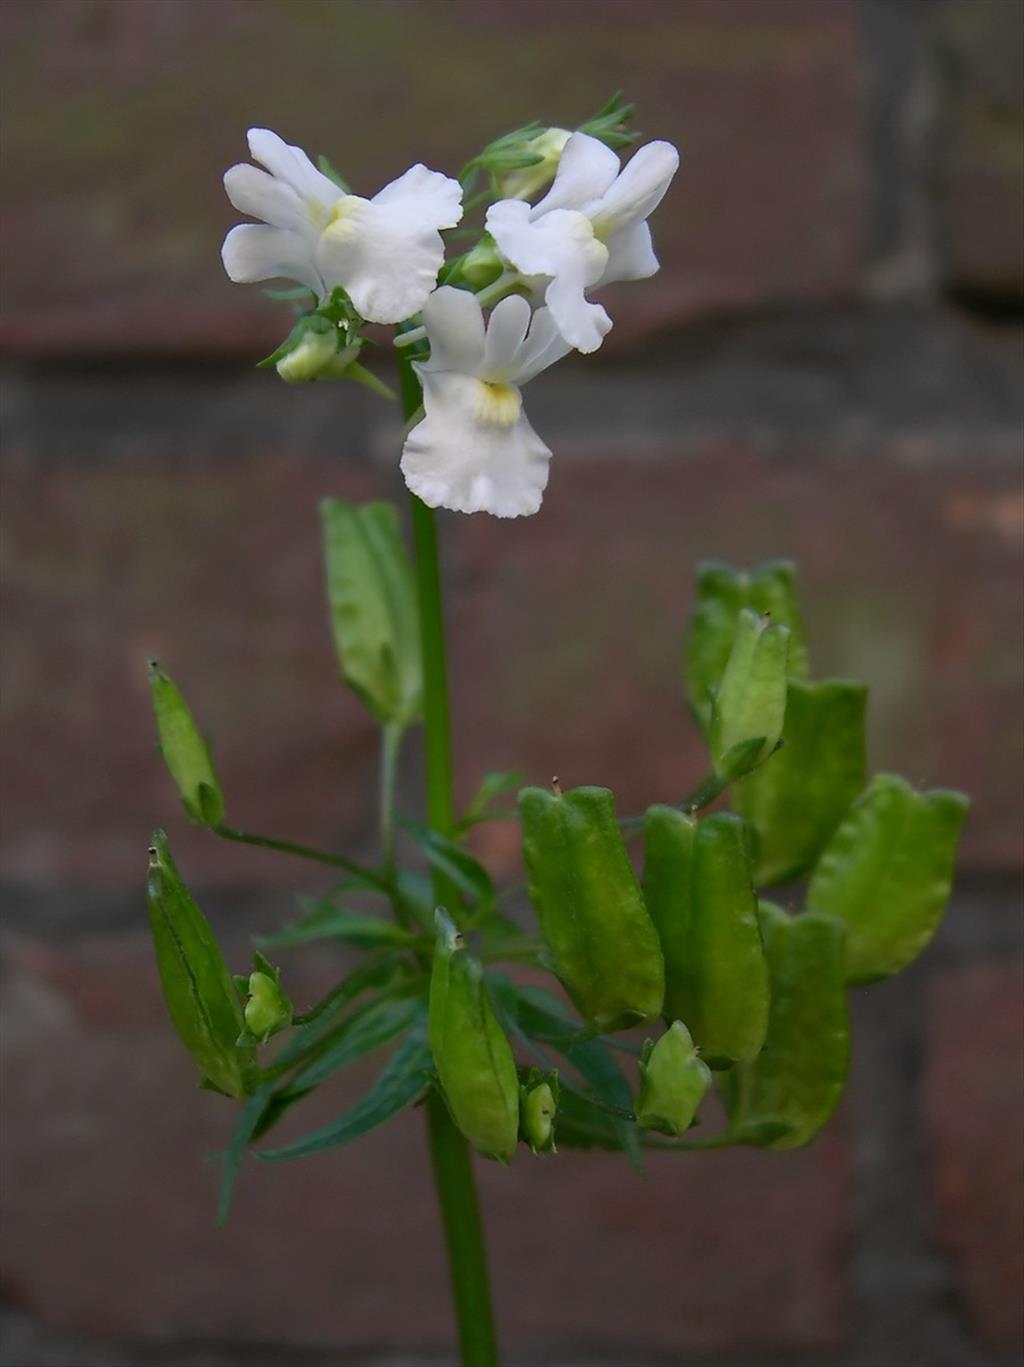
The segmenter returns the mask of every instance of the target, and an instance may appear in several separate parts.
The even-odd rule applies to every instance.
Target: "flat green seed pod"
[[[657,1042],[647,1041],[640,1063],[641,1085],[636,1107],[637,1123],[643,1128],[652,1129],[676,1137],[688,1129],[711,1082],[711,1071],[699,1056],[689,1032],[681,1021],[675,1021]]]

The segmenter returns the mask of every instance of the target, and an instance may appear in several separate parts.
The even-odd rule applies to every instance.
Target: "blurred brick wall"
[[[939,941],[903,979],[860,993],[852,1090],[831,1133],[803,1155],[719,1155],[658,1167],[643,1186],[598,1156],[482,1172],[509,1361],[991,1367],[1020,1357],[1021,382],[1023,300],[1020,0],[365,0],[111,0],[10,0],[0,12],[4,113],[4,741],[0,886],[5,908],[5,1277],[9,1365],[404,1360],[448,1341],[444,1282],[417,1117],[336,1158],[249,1173],[228,1231],[211,1230],[211,1174],[200,1159],[223,1143],[227,1114],[199,1093],[163,1019],[140,915],[140,856],[153,823],[169,825],[184,869],[243,962],[246,930],[277,925],[316,878],[269,855],[218,846],[186,826],[154,754],[142,659],[165,659],[214,733],[232,815],[243,826],[370,850],[376,741],[356,702],[338,688],[321,599],[315,508],[320,495],[396,496],[396,419],[363,393],[290,391],[250,366],[288,326],[281,307],[222,279],[216,249],[234,216],[218,184],[256,121],[329,156],[371,190],[417,159],[453,170],[473,147],[533,114],[565,124],[585,117],[618,85],[639,102],[643,130],[680,143],[685,165],[656,222],[663,274],[621,294],[606,349],[531,386],[531,417],[557,453],[543,515],[518,525],[445,516],[461,791],[488,766],[611,784],[629,809],[685,791],[701,757],[682,710],[678,655],[695,559],[791,555],[801,563],[816,669],[870,681],[872,764],[973,795],[958,898]],[[497,874],[515,872],[514,831],[490,827],[483,851]],[[311,994],[327,970],[310,955],[294,971]],[[404,801],[417,801],[417,756],[410,755]]]

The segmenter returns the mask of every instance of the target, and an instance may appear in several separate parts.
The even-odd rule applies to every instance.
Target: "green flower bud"
[[[272,1035],[290,1026],[293,1014],[293,1005],[281,989],[277,970],[272,975],[261,969],[256,969],[249,975],[248,988],[249,998],[244,1009],[245,1023],[252,1035],[264,1042]]]
[[[502,259],[489,236],[485,238],[462,259],[458,275],[475,290],[480,290],[492,283],[500,276],[504,267]]]
[[[711,1071],[699,1057],[689,1032],[681,1021],[675,1021],[657,1043],[647,1040],[640,1061],[641,1086],[636,1108],[636,1118],[641,1127],[676,1136],[689,1128],[711,1081]]]
[[[551,182],[557,171],[563,149],[572,135],[570,131],[562,128],[551,127],[524,141],[517,150],[525,156],[539,157],[538,162],[515,169],[498,178],[498,194],[500,198],[528,199]]]
[[[150,660],[147,665],[161,753],[174,780],[188,815],[197,823],[213,827],[218,825],[224,820],[224,798],[207,743],[199,731],[184,699],[174,682],[160,667],[156,660]]]
[[[276,362],[277,373],[285,382],[294,384],[314,381],[332,372],[339,357],[337,328],[327,323],[323,329],[308,327],[303,331],[297,343]]]
[[[786,625],[772,622],[768,614],[761,615],[749,609],[743,609],[738,617],[733,645],[715,700],[711,725],[710,746],[716,770],[723,777],[733,778],[748,771],[770,755],[781,737],[785,715],[787,688],[787,668],[790,631]]]
[[[542,1152],[557,1152],[554,1140],[554,1125],[558,1104],[558,1089],[557,1072],[545,1075],[532,1068],[520,1088],[520,1136],[530,1147],[535,1156]]]

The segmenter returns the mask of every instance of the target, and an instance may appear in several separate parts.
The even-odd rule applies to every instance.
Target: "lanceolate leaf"
[[[426,1026],[424,1020],[413,1027],[398,1046],[369,1093],[340,1117],[299,1140],[280,1149],[258,1152],[256,1156],[268,1161],[278,1161],[311,1156],[344,1146],[381,1125],[420,1097],[428,1083],[432,1057],[426,1041]]]
[[[147,883],[147,902],[159,973],[165,1000],[174,1025],[205,1079],[216,1089],[236,1099],[249,1093],[254,1079],[253,1050],[237,1043],[246,1028],[237,990],[209,924],[192,898],[174,866],[166,836],[157,831],[151,847]]]
[[[856,796],[863,790],[865,775],[864,714],[867,694],[864,685],[839,679],[812,683],[791,679],[788,688],[782,747],[752,773],[738,781],[733,790],[734,809],[749,822],[755,834],[755,882],[761,886],[797,879],[811,867]]]
[[[477,917],[486,916],[493,909],[496,897],[493,881],[482,864],[458,844],[436,831],[408,819],[403,819],[400,824],[421,849],[433,867],[439,870],[455,885]]]
[[[947,790],[915,791],[899,776],[877,775],[840,824],[822,854],[812,874],[807,897],[808,910],[834,915],[847,924],[847,979],[856,984],[890,976],[910,963],[932,939],[949,896],[959,833],[969,805],[965,795]]]
[[[352,911],[336,905],[328,898],[317,899],[299,898],[306,914],[299,920],[272,935],[260,937],[259,942],[267,946],[290,947],[326,939],[334,939],[363,948],[401,947],[412,942],[414,936],[394,921],[384,917]]]
[[[351,504],[330,498],[322,503],[327,586],[334,637],[343,676],[381,723],[407,724],[418,719],[421,707],[422,684],[418,622],[412,566],[400,534],[397,511],[390,503]]]
[[[389,1041],[409,1027],[424,1005],[421,997],[376,998],[323,1039],[321,1051],[292,1077],[283,1091],[289,1095],[307,1092],[338,1072]]]

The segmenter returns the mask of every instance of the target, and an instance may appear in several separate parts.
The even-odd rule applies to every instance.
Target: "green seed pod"
[[[733,646],[714,701],[709,743],[716,772],[723,777],[732,778],[751,769],[772,753],[781,736],[785,717],[789,628],[745,608],[739,614]],[[762,743],[753,753],[749,753],[749,744],[759,739]]]
[[[711,1081],[711,1070],[699,1057],[690,1035],[684,1024],[677,1019],[656,1043],[647,1040],[640,1061],[641,1086],[636,1108],[636,1118],[639,1126],[674,1136],[684,1133],[690,1126]]]
[[[687,694],[691,709],[706,735],[710,729],[713,699],[720,685],[736,634],[737,623],[742,608],[749,608],[762,615],[768,613],[773,622],[787,625],[790,630],[788,669],[790,678],[807,678],[808,668],[804,631],[797,600],[795,567],[789,562],[777,561],[764,564],[747,573],[717,562],[705,562],[698,567],[695,605],[687,638],[686,655]]]
[[[295,339],[294,343],[276,363],[276,370],[281,379],[290,384],[307,383],[317,380],[327,373],[338,355],[338,329],[326,319],[314,316]],[[351,360],[359,353],[357,346]]]
[[[826,846],[813,872],[807,894],[807,909],[835,916],[845,922],[847,930],[847,976],[850,983],[865,983],[892,975],[910,963],[927,945],[937,928],[950,893],[957,843],[969,803],[964,795],[950,790],[915,791],[900,777],[880,773],[851,808]]]
[[[207,743],[199,731],[184,699],[174,682],[160,667],[157,661],[149,660],[147,665],[161,753],[174,780],[188,815],[199,824],[214,827],[223,822],[225,809],[223,795]]]
[[[664,991],[664,969],[661,948],[616,822],[613,794],[605,788],[583,787],[561,794],[537,788],[524,788],[519,797],[530,896],[556,973],[585,1018],[602,1030],[614,1030],[661,1013]]]
[[[529,1071],[520,1087],[520,1136],[530,1147],[535,1156],[542,1152],[557,1152],[554,1135],[555,1121],[559,1100],[559,1088],[557,1072],[542,1074],[538,1069],[534,1068]]]
[[[480,964],[466,951],[462,936],[444,911],[438,908],[435,917],[438,933],[430,981],[428,1037],[437,1072],[453,1119],[466,1138],[483,1154],[507,1164],[514,1155],[519,1131],[519,1082],[512,1049],[488,1001]]]
[[[865,779],[865,749],[864,720],[867,689],[860,683],[836,680],[811,683],[789,679],[782,746],[770,761],[736,782],[732,793],[734,809],[748,821],[755,835],[755,881],[759,886],[791,881],[810,869],[855,797],[862,791]]]
[[[462,258],[457,277],[477,291],[493,283],[502,274],[504,263],[495,246],[493,240],[487,235],[477,245]]]
[[[830,1118],[842,1094],[849,1063],[849,1032],[845,977],[845,927],[836,918],[810,913],[791,917],[771,903],[761,903],[760,914],[771,978],[771,1006],[765,1044],[757,1059],[736,1069],[728,1078],[730,1127],[738,1139],[777,1149],[795,1148],[810,1142]]]
[[[238,1043],[244,1032],[243,1014],[235,987],[211,928],[180,878],[172,860],[166,836],[158,831],[150,848],[147,884],[147,903],[162,989],[170,1016],[180,1036],[209,1086],[236,1099],[251,1092],[255,1069],[252,1048]]]
[[[666,1020],[686,1020],[706,1062],[713,1068],[724,1068],[756,1056],[764,1040],[769,1004],[768,976],[756,911],[744,822],[730,813],[721,813],[698,822],[672,807],[654,806],[645,815],[644,894],[664,951],[666,984],[664,1008]]]
[[[252,1035],[264,1043],[272,1035],[290,1026],[293,1015],[293,1005],[280,986],[280,970],[271,965],[262,955],[257,954],[253,970],[246,983],[246,990],[249,998],[244,1008],[245,1022]]]

